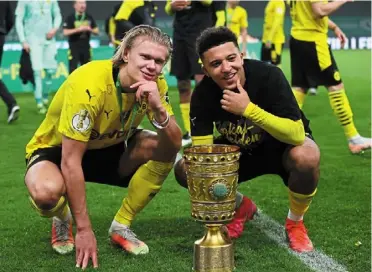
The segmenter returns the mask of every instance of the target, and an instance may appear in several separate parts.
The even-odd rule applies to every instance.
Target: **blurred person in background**
[[[63,25],[63,35],[68,37],[69,45],[68,60],[69,58],[69,72],[72,73],[78,66],[78,64],[82,65],[92,60],[92,54],[90,44],[90,38],[91,34],[97,35],[99,34],[99,30],[96,23],[94,19],[90,14],[86,13],[86,0],[76,0],[74,3],[75,12],[69,15],[66,19]]]
[[[247,53],[247,42],[248,34],[247,30],[248,26],[248,16],[247,12],[244,8],[239,5],[240,0],[228,0],[226,8],[226,25],[236,36],[238,40],[241,40],[241,45],[240,49],[243,54],[243,57],[245,57]]]
[[[143,24],[146,25],[155,26],[156,12],[158,8],[156,4],[152,1],[145,1],[141,0],[135,1],[128,0],[124,0],[115,6],[113,11],[108,21],[108,31],[110,38],[111,43],[113,44],[115,48],[119,45],[126,32],[135,26]]]
[[[212,13],[213,25],[216,27],[222,26],[226,26],[226,1],[213,1],[212,4]]]
[[[191,144],[190,125],[189,112],[190,114],[191,88],[191,80],[195,80],[196,85],[201,81],[204,75],[202,69],[202,64],[196,51],[195,44],[196,39],[201,32],[205,29],[213,26],[215,22],[224,26],[224,5],[218,5],[213,7],[212,0],[198,1],[172,0],[168,0],[164,9],[168,15],[174,16],[173,27],[173,34],[174,54],[171,60],[171,69],[170,74],[176,77],[180,100],[180,106],[181,114],[184,126],[184,133],[181,145],[185,146]]]
[[[1,63],[3,52],[3,48],[5,41],[5,36],[9,33],[12,28],[14,24],[14,16],[9,1],[0,1],[0,66],[1,68]],[[9,124],[18,119],[20,108],[17,103],[13,95],[9,91],[3,81],[0,78],[0,96],[6,105],[7,107],[7,111],[8,117],[7,121]]]
[[[60,10],[57,0],[50,0],[48,1],[40,0],[34,1],[18,1],[17,7],[15,12],[16,18],[16,30],[20,41],[25,51],[29,52],[35,81],[35,89],[34,94],[37,106],[37,112],[44,115],[47,111],[47,107],[49,103],[48,95],[50,91],[52,83],[52,76],[55,72],[57,65],[56,57],[57,53],[55,38],[56,33],[60,26],[62,21]],[[41,77],[43,72],[45,72],[44,78]]]
[[[285,41],[284,28],[285,6],[284,0],[270,0],[267,4],[265,10],[263,31],[261,53],[261,60],[270,63],[279,67],[281,66],[281,57],[283,45]]]
[[[360,153],[372,147],[372,139],[363,137],[358,132],[354,124],[353,115],[341,76],[329,45],[327,41],[328,37],[328,29],[331,29],[340,40],[343,47],[347,38],[342,31],[328,16],[337,10],[348,1],[336,1],[332,2],[316,1],[289,1],[292,23],[290,45],[292,84],[293,91],[300,108],[302,108],[304,103],[306,93],[311,86],[325,86],[328,90],[328,94],[331,107],[343,128],[348,144],[349,149],[352,154]]]

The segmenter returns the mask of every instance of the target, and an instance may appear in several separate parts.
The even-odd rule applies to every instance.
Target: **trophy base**
[[[221,232],[220,226],[207,226],[207,233],[202,239],[198,240],[194,243],[194,258],[193,271],[198,272],[231,272],[235,269],[234,260],[234,253],[233,244],[229,238]]]

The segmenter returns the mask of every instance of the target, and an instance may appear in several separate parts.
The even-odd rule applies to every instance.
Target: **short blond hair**
[[[139,25],[134,27],[127,32],[123,38],[114,55],[112,58],[113,63],[116,67],[124,63],[123,56],[125,50],[132,48],[137,37],[147,37],[151,42],[157,43],[166,47],[168,51],[168,55],[165,61],[168,61],[172,54],[173,50],[173,46],[170,38],[167,34],[163,32],[158,28],[152,26],[146,25]]]

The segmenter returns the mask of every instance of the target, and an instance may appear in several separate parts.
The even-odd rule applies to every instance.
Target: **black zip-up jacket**
[[[14,24],[14,12],[11,7],[10,2],[11,1],[0,1],[0,35],[5,35],[9,33],[9,32],[12,28]]]

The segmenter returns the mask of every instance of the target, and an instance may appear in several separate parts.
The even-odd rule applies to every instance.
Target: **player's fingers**
[[[227,94],[223,94],[223,98],[224,100],[228,100],[229,99],[229,95]]]
[[[228,111],[228,107],[224,105],[220,106],[223,107],[221,108],[225,110]]]
[[[242,92],[244,90],[242,86],[241,87],[240,79],[238,79],[237,82],[237,90],[238,88],[239,92]]]
[[[230,90],[225,89],[223,92],[224,95],[230,96],[234,94],[235,93]]]
[[[76,255],[76,267],[79,267],[77,268],[81,267],[82,262],[83,258],[83,251],[81,250],[77,250]]]
[[[221,101],[221,105],[228,106],[229,104],[230,103],[226,100],[222,99]]]
[[[90,257],[90,251],[88,250],[84,252],[84,255],[81,268],[84,269],[88,266],[89,261]]]
[[[93,266],[94,268],[98,268],[98,261],[97,252],[95,249],[92,254],[92,260]]]
[[[141,87],[140,86],[136,92],[136,101],[139,102],[140,102],[142,94],[143,91]]]
[[[136,88],[144,84],[148,83],[148,81],[141,81],[137,82],[131,85],[130,88]]]

